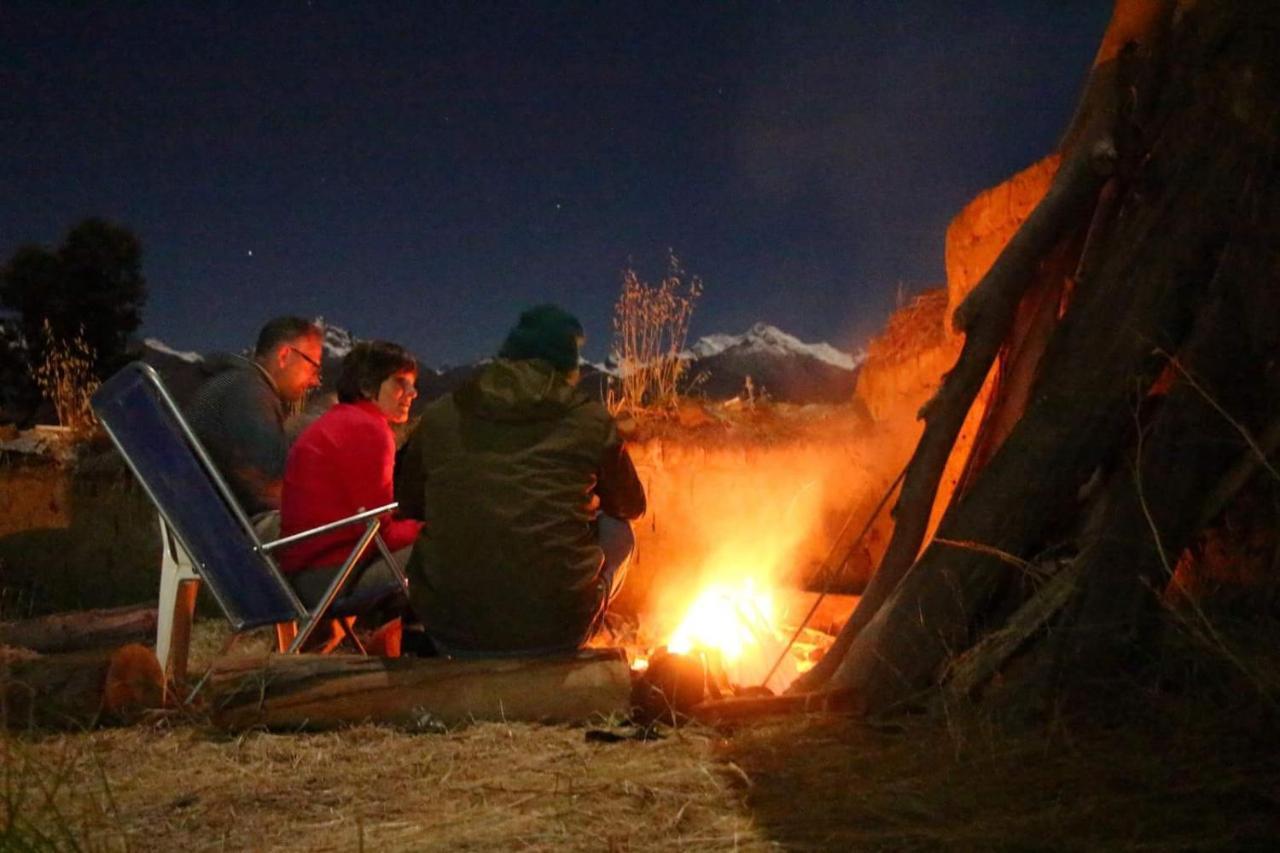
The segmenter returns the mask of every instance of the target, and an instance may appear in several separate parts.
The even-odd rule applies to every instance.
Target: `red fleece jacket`
[[[283,537],[393,502],[394,436],[386,419],[374,403],[363,401],[350,404],[338,403],[303,431],[288,453],[284,475],[281,509],[281,532]],[[363,531],[363,525],[355,524],[302,541],[286,548],[279,562],[284,572],[295,572],[306,568],[340,566]],[[417,520],[384,518],[380,534],[392,551],[412,545],[423,524]]]

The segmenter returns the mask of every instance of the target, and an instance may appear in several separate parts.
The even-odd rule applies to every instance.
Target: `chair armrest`
[[[283,546],[307,539],[311,537],[350,525],[364,522],[394,510],[399,506],[396,501],[383,506],[363,511],[343,519],[338,520],[304,531],[281,538],[268,543],[263,543],[261,547],[264,552],[270,552]]]

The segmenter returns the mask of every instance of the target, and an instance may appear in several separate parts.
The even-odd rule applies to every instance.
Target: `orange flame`
[[[695,600],[684,619],[673,633],[667,644],[669,651],[685,655],[696,647],[717,650],[726,664],[737,664],[747,651],[758,651],[764,639],[773,633],[774,617],[774,603],[770,593],[757,591],[753,580],[749,578],[736,588],[721,584],[712,584]]]
[[[789,637],[780,623],[774,593],[759,588],[753,578],[745,578],[736,586],[720,583],[709,585],[695,600],[667,642],[668,651],[679,654],[687,654],[697,649],[716,652],[729,682],[740,687],[765,686],[775,692],[782,692],[805,666],[791,654],[784,654]]]
[[[632,603],[644,629],[639,644],[646,651],[663,644],[673,653],[705,651],[721,670],[717,675],[737,689],[765,686],[776,693],[782,691],[827,648],[817,631],[802,633],[794,647],[786,648],[808,609],[796,605],[809,574],[827,557],[849,512],[849,491],[856,487],[870,492],[879,475],[875,459],[862,444],[798,440],[774,443],[716,446],[654,441],[637,449],[635,459],[644,476],[653,521],[637,527],[637,552],[643,554],[651,583],[631,587],[645,597]],[[642,671],[649,659],[635,656],[632,667]]]

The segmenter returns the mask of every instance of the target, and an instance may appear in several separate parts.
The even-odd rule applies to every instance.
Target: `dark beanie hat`
[[[519,322],[509,333],[499,353],[499,357],[514,360],[541,359],[548,361],[558,370],[568,373],[579,365],[579,341],[583,336],[583,329],[577,318],[555,305],[544,304],[529,308],[520,315]]]

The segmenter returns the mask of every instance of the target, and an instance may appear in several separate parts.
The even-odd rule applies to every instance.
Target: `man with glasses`
[[[224,354],[211,357],[203,365],[208,377],[196,391],[187,406],[187,420],[250,517],[274,517],[280,506],[281,488],[288,447],[285,424],[289,411],[320,383],[324,333],[313,321],[288,316],[271,319],[261,330],[251,357]]]

